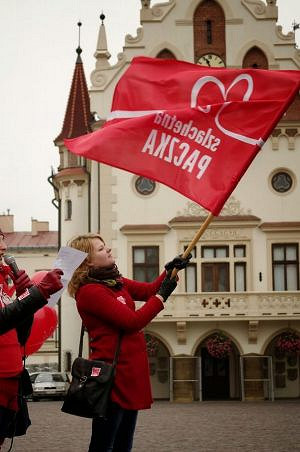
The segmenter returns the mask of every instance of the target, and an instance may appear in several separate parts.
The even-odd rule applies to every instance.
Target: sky
[[[61,131],[77,54],[75,51],[78,44],[78,31],[77,22],[81,20],[81,46],[83,50],[82,56],[88,87],[90,87],[90,74],[95,66],[94,54],[96,47],[100,21],[99,17],[102,11],[106,16],[105,23],[111,64],[116,63],[118,53],[122,51],[126,34],[136,35],[136,30],[139,25],[140,0],[0,0],[1,35],[0,54],[1,67],[0,74],[0,148],[1,156],[0,195],[0,214],[14,214],[15,231],[31,231],[31,218],[41,221],[49,221],[50,229],[57,230],[57,209],[50,203],[54,196],[52,186],[46,181],[51,173],[51,166],[56,173],[59,162],[58,149],[52,142]],[[278,24],[282,24],[284,33],[291,31],[293,21],[300,24],[300,0],[277,0],[279,11]],[[300,48],[300,28],[296,33],[296,42]],[[153,0],[152,4],[159,2]]]

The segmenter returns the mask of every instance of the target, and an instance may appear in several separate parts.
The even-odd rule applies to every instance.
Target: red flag
[[[293,100],[300,87],[300,71],[278,71],[251,69],[212,69],[181,61],[155,59],[144,57],[138,57],[133,59],[131,64],[119,81],[115,89],[111,113],[104,127],[90,134],[65,141],[65,145],[73,153],[129,171],[160,182],[172,188],[201,205],[217,216],[225,202],[283,114]]]

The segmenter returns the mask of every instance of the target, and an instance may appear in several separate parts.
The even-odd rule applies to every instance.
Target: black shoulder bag
[[[61,411],[81,417],[93,418],[98,417],[106,417],[107,410],[116,370],[116,366],[120,349],[122,333],[119,333],[118,341],[114,357],[112,364],[106,362],[101,360],[90,360],[82,358],[83,339],[84,331],[84,325],[82,324],[79,347],[79,356],[74,360],[71,372],[72,376],[72,380],[63,404]]]

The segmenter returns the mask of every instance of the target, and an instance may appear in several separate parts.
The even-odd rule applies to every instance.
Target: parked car
[[[33,392],[30,398],[35,401],[44,398],[54,398],[61,399],[65,396],[69,386],[70,381],[67,373],[63,372],[36,372],[30,374],[30,378],[33,388]]]

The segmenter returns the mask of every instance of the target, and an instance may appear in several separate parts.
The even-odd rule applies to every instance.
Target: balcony
[[[237,292],[231,293],[220,292],[216,293],[212,292],[206,293],[184,293],[172,295],[166,303],[165,308],[152,322],[157,322],[171,320],[199,320],[208,321],[212,319],[225,320],[255,319],[269,319],[278,320],[283,318],[288,319],[300,318],[300,291],[286,291],[284,292]]]

